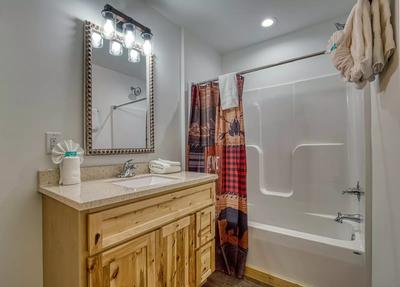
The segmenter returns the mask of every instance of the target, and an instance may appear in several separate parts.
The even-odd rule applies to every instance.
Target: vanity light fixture
[[[151,55],[152,51],[152,47],[151,40],[153,35],[151,33],[147,32],[142,32],[142,34],[141,35],[144,41],[143,46],[143,51],[146,56],[147,56]]]
[[[132,49],[134,47],[135,43],[135,29],[133,24],[131,23],[124,23],[123,25],[124,43],[124,47],[128,49]]]
[[[102,48],[103,46],[103,39],[100,33],[93,31],[91,35],[92,46],[95,48]]]
[[[276,23],[276,19],[274,18],[267,18],[265,19],[261,22],[261,26],[265,28],[271,27],[272,26]]]
[[[128,61],[134,63],[139,63],[141,59],[141,57],[140,52],[135,49],[131,49],[129,50],[128,51]]]
[[[115,36],[116,28],[116,22],[114,18],[114,14],[110,11],[103,11],[103,13],[104,21],[102,33],[103,31],[103,37],[106,39],[111,39]]]
[[[92,48],[103,48],[103,39],[107,39],[110,40],[109,47],[109,53],[115,56],[119,56],[123,54],[123,50],[125,47],[128,51],[128,61],[134,63],[140,62],[141,53],[147,56],[152,55],[152,51],[153,49],[151,41],[153,36],[151,29],[145,26],[118,10],[107,4],[102,11],[102,14],[104,18],[104,22],[100,33],[95,31],[92,32]],[[143,40],[143,44],[138,43],[135,35],[137,30],[139,32]]]
[[[121,56],[123,53],[123,48],[122,44],[118,41],[113,39],[114,40],[110,40],[109,53],[114,56]]]

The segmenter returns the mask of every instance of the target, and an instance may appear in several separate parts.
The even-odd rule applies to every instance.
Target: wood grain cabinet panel
[[[142,234],[148,230],[165,224],[210,205],[214,202],[214,184],[207,184],[169,194],[107,210],[102,211],[88,215],[89,233],[88,239],[89,251],[91,255],[98,253],[106,248],[111,247],[119,243]]]
[[[200,286],[205,283],[207,279],[215,270],[215,245],[214,241],[211,241],[196,251],[196,286]]]
[[[195,216],[189,216],[163,227],[159,232],[158,239],[157,254],[158,260],[158,276],[158,286],[167,287],[195,287]]]
[[[88,257],[88,282],[89,287],[154,287],[156,282],[155,247],[156,245],[155,232],[148,234],[99,254],[93,257]]]
[[[207,243],[215,238],[215,209],[214,205],[204,209],[196,213],[196,233],[197,237],[196,242],[196,248],[198,248]]]

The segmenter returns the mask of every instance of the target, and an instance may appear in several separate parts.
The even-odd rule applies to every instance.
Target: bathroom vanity
[[[74,186],[59,186],[42,179],[47,177],[39,172],[39,192],[43,194],[43,233],[44,287],[57,287],[162,286],[201,286],[214,271],[215,203],[215,175],[185,172],[165,176],[144,174],[127,179],[112,178],[86,181]]]

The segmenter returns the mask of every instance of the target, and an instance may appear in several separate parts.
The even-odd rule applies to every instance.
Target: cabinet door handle
[[[118,275],[119,271],[119,267],[117,267],[113,273],[112,276],[112,280],[116,279],[116,278]]]
[[[98,243],[100,239],[101,235],[100,233],[96,233],[95,236],[95,244],[99,244]]]

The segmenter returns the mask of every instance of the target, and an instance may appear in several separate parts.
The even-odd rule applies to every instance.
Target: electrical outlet
[[[46,137],[46,152],[47,154],[51,154],[52,150],[62,139],[62,133],[60,132],[47,132],[45,133]]]

